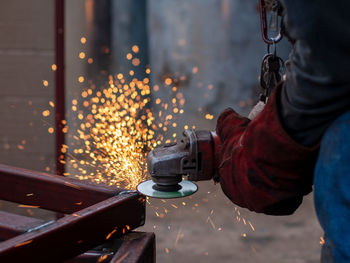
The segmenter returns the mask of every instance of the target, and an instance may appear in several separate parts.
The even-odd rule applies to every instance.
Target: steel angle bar
[[[44,224],[46,222],[45,221],[38,219],[20,215],[10,213],[2,211],[0,211],[0,240],[5,240],[14,237],[27,231],[34,228]]]
[[[110,262],[113,263],[151,263],[155,262],[155,237],[154,233],[135,232],[120,238],[124,241],[121,246],[115,255]]]
[[[0,199],[28,205],[38,206],[41,208],[67,214],[73,213],[77,211],[90,206],[115,195],[125,190],[119,188],[85,182],[73,178],[69,178],[55,175],[22,169],[0,164]]]
[[[60,219],[49,224],[44,227],[32,232],[26,233],[10,239],[1,243],[0,248],[0,262],[60,262],[76,256],[102,243],[111,238],[127,233],[135,228],[144,224],[145,216],[145,202],[144,198],[135,192],[128,191],[115,196]]]
[[[64,262],[65,263],[77,263],[102,262],[109,263],[107,262],[120,263],[151,263],[155,262],[155,237],[154,233],[137,232],[133,232],[130,233],[117,238],[107,243],[103,244],[97,248],[89,251],[77,257]]]

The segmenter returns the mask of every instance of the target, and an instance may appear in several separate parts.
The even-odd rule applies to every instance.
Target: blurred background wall
[[[54,126],[53,109],[48,103],[54,101],[54,73],[52,69],[55,54],[54,49],[54,0],[33,0],[27,1],[19,0],[1,1],[0,6],[0,163],[42,171],[51,170],[55,162],[55,146],[54,135],[47,131]],[[50,109],[51,113],[48,117],[43,116],[43,111]]]
[[[258,78],[261,60],[266,51],[266,46],[261,39],[257,2],[253,0],[204,0],[178,1],[169,0],[159,1],[155,0],[141,1],[117,0],[78,0],[76,1],[67,1],[67,53],[67,68],[75,66],[79,71],[67,70],[67,89],[70,94],[78,86],[76,81],[78,73],[87,75],[87,79],[102,85],[107,74],[127,73],[132,69],[139,80],[147,76],[143,70],[150,64],[152,85],[161,86],[156,96],[169,101],[169,90],[164,83],[165,78],[169,76],[177,80],[176,85],[179,91],[183,93],[187,101],[184,107],[186,117],[179,119],[179,132],[190,119],[193,125],[203,128],[215,128],[215,121],[203,118],[208,113],[217,116],[225,107],[234,107],[239,113],[247,114],[257,99],[258,89]],[[138,67],[133,67],[125,57],[133,45],[138,45],[140,50],[137,55],[141,62]],[[278,46],[278,54],[286,60],[290,49],[288,42],[284,41]],[[76,58],[81,50],[88,53],[86,57],[94,57],[94,63],[86,67],[84,61],[80,61]],[[89,40],[83,48],[79,40],[82,34]]]
[[[258,88],[257,82],[261,58],[266,51],[266,47],[261,39],[257,1],[251,0],[180,0],[176,1],[170,0],[159,1],[155,0],[150,0],[148,5],[149,15],[148,25],[150,42],[150,59],[152,71],[152,82],[161,85],[162,76],[169,74],[185,76],[185,81],[180,82],[179,89],[183,91],[187,100],[185,107],[186,118],[196,121],[202,119],[207,111],[216,117],[224,108],[231,107],[242,114],[246,114],[256,100]],[[286,59],[289,48],[288,43],[283,42],[279,48],[279,54]],[[203,128],[214,128],[215,121],[211,120],[200,124]]]

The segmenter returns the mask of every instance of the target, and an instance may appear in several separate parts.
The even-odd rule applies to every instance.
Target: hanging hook
[[[277,54],[277,44],[278,43],[274,42],[271,44],[267,44],[267,53],[270,54],[271,54],[270,49],[271,46],[273,46],[273,55],[276,56]]]
[[[272,37],[268,37],[267,14],[265,0],[259,0],[259,5],[260,17],[261,27],[262,37],[264,42],[269,45],[277,44],[283,37],[281,24],[280,27],[279,32],[276,36]],[[268,45],[268,49],[269,51],[269,47]]]

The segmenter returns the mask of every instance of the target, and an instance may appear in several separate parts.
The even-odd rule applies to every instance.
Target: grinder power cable
[[[184,130],[183,137],[179,143],[170,143],[154,149],[148,154],[147,161],[147,165],[151,180],[143,182],[137,186],[137,190],[142,194],[150,197],[166,199],[183,197],[191,195],[197,191],[198,187],[193,181],[212,180],[210,179],[218,180],[215,175],[217,166],[215,157],[218,151],[219,139],[215,132],[206,131]]]

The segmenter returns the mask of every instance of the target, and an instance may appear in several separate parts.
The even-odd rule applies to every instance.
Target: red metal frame
[[[65,142],[65,136],[62,130],[64,126],[62,122],[65,118],[65,78],[64,51],[64,0],[55,0],[55,63],[57,67],[55,77],[55,108],[56,112],[55,117],[55,125],[56,155],[56,174],[63,175],[65,169],[64,164],[60,162],[60,161],[65,159],[63,153],[61,152],[62,146]]]
[[[150,262],[156,262],[155,243],[155,235],[152,233],[131,233],[130,235],[122,237],[124,242],[120,247],[117,252],[111,260],[110,263],[131,262],[143,263]]]
[[[96,246],[104,243],[109,238],[122,235],[144,224],[145,216],[145,198],[134,191],[126,191],[122,189],[82,182],[74,179],[16,168],[0,164],[0,199],[31,205],[67,214],[62,218],[42,225],[40,221],[32,222],[33,227],[40,225],[31,232],[26,232],[2,242],[0,246],[0,262],[60,262],[76,256]],[[15,227],[10,224],[0,222],[0,233],[8,237],[16,234]],[[20,227],[18,233],[24,230]]]
[[[6,240],[10,238],[14,237],[27,231],[38,226],[42,225],[46,222],[44,221],[39,219],[23,216],[5,212],[4,211],[0,211],[0,241]]]
[[[85,253],[71,260],[65,261],[65,263],[71,263],[100,262],[97,260],[105,259],[101,262],[120,263],[152,263],[156,262],[155,254],[155,236],[153,233],[135,232],[122,236],[114,241],[111,247],[104,251],[100,251],[92,250]]]
[[[65,263],[85,263],[92,262],[96,263],[99,260],[106,263],[111,262],[137,263],[141,262],[145,263],[147,262],[151,263],[155,262],[155,235],[152,233],[136,232],[132,232],[116,239],[112,239],[110,242],[104,244],[98,248],[88,251],[74,258],[65,261]],[[46,223],[42,220],[8,213],[0,211],[0,241],[5,240],[40,227]]]
[[[42,208],[66,214],[70,214],[111,197],[117,195],[123,190],[119,188],[110,187],[103,185],[97,185],[92,183],[80,181],[74,178],[62,177],[44,173],[36,172],[24,169],[12,167],[0,164],[0,199],[28,205],[39,206]]]
[[[103,262],[118,263],[156,263],[156,254],[155,237],[154,233],[136,232],[132,232],[132,233],[125,235],[120,238],[116,240],[119,247],[111,249],[111,253],[107,254],[107,257]],[[69,263],[88,262],[97,262],[106,256],[106,252],[102,252],[96,253],[94,260],[92,256],[89,257],[91,261],[86,261],[88,253],[85,253],[76,258],[72,261],[69,261]],[[112,255],[111,260],[108,256]],[[85,261],[81,261],[83,258]]]

